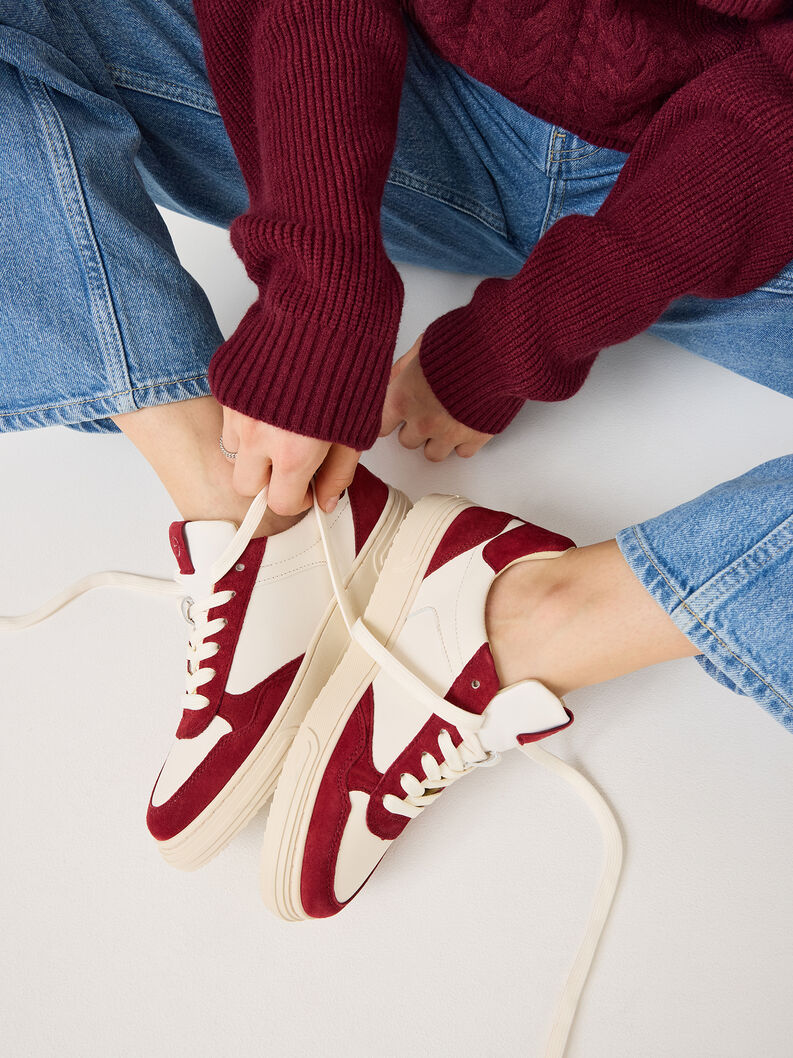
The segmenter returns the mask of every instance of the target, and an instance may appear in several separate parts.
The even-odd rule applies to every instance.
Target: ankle
[[[114,421],[147,460],[167,490],[184,520],[226,520],[241,524],[252,500],[237,494],[232,485],[233,466],[221,453],[218,440],[222,432],[223,416],[222,409],[212,397],[202,397],[143,409],[113,417]],[[294,525],[302,516],[284,517],[267,510],[254,536],[274,535]]]
[[[572,689],[569,676],[559,664],[560,642],[565,639],[574,613],[580,610],[582,600],[577,595],[569,557],[572,552],[558,557],[525,561],[512,566],[496,577],[488,594],[485,616],[487,632],[501,686],[506,686],[530,678],[538,679],[558,696]]]
[[[486,606],[486,626],[501,686],[534,677],[559,696],[579,688],[604,681],[660,662],[697,655],[698,650],[638,580],[613,540],[570,550],[556,558],[521,562],[498,576],[491,587]]]

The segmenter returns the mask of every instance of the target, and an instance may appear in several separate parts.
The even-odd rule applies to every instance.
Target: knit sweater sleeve
[[[380,227],[380,207],[394,146],[407,46],[406,31],[397,0],[194,0],[211,85],[249,192],[249,209],[231,223],[231,240],[259,294],[232,336],[213,354],[209,371],[210,390],[223,405],[291,431],[364,449],[376,440],[402,306],[403,288],[398,272],[385,254]]]
[[[758,28],[747,48],[709,68],[670,97],[641,134],[609,195],[594,216],[572,215],[560,219],[541,238],[519,272],[509,279],[489,278],[480,283],[469,303],[434,320],[424,333],[420,355],[423,370],[437,397],[457,420],[482,432],[495,433],[505,428],[526,400],[556,401],[570,397],[581,387],[600,349],[627,340],[650,326],[674,299],[689,293],[707,298],[727,298],[750,291],[777,274],[793,257],[793,22],[779,21]]]

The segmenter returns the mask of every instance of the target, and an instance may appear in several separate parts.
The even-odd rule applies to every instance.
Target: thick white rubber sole
[[[265,905],[286,922],[309,919],[301,901],[301,882],[305,844],[319,787],[328,762],[353,711],[380,668],[357,643],[352,643],[309,711],[287,754],[268,820],[262,853],[261,891]],[[363,616],[365,625],[385,647],[391,647],[402,629],[430,561],[446,529],[461,512],[474,504],[460,497],[430,495],[419,501],[401,524]]]
[[[350,641],[347,630],[334,598],[329,605],[306,650],[304,658],[284,701],[263,736],[230,781],[196,819],[174,838],[156,843],[168,864],[184,870],[196,870],[217,855],[266,803],[275,789],[284,759],[305,715],[340,661]],[[355,612],[361,613],[369,600],[392,543],[411,506],[407,496],[390,487],[387,501],[379,520],[358,556],[345,583],[345,588]]]

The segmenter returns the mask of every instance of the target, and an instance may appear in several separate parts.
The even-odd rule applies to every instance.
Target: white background
[[[0,640],[3,691],[0,1036],[6,1056],[129,1056],[395,1058],[410,1055],[539,1056],[555,1000],[583,929],[600,865],[600,839],[587,811],[561,783],[516,754],[458,784],[411,826],[355,902],[335,920],[289,927],[270,916],[257,896],[262,815],[219,858],[196,874],[181,874],[163,863],[145,827],[146,801],[178,721],[186,628],[171,601],[105,590],[82,598],[47,624]],[[568,696],[577,723],[547,746],[587,772],[606,794],[620,817],[628,848],[623,882],[572,1036],[569,1058],[788,1058],[793,1053],[792,738],[758,706],[719,687],[692,661],[679,661]],[[581,544],[597,541],[793,447],[790,401],[671,346],[643,337],[601,356],[581,394],[559,406],[532,405],[474,460],[431,465],[386,438],[365,457],[369,466],[416,498],[428,491],[458,492],[571,535]],[[3,436],[0,448],[3,489],[1,610],[27,610],[74,578],[103,567],[170,575],[167,525],[177,514],[149,467],[123,437],[86,436],[59,428]],[[231,331],[253,295],[224,233],[169,215],[179,252],[209,293],[225,332]],[[437,315],[468,299],[477,280],[404,267],[407,295],[398,353]]]

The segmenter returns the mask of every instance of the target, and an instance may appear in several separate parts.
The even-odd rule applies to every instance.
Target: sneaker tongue
[[[184,575],[207,575],[212,564],[220,555],[236,534],[237,527],[233,522],[216,520],[198,520],[187,522],[174,522],[170,528],[170,541],[172,549],[179,565],[179,572]]]
[[[569,718],[562,701],[539,681],[528,679],[501,689],[491,700],[484,712],[484,725],[476,732],[484,749],[499,752],[511,748],[520,737],[553,730],[567,724]]]

